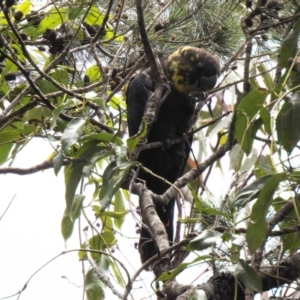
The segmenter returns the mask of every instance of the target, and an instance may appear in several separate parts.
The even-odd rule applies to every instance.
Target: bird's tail
[[[173,241],[174,227],[173,223],[174,217],[174,209],[175,199],[172,199],[166,207],[157,207],[157,213],[164,225],[168,236],[168,238],[170,245],[171,245]],[[141,262],[144,263],[153,256],[156,255],[158,250],[153,241],[150,235],[146,229],[142,227],[141,231],[139,243],[139,249],[141,258]]]

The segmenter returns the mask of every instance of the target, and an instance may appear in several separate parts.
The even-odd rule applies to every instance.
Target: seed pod
[[[28,38],[27,34],[26,34],[22,32],[21,34],[20,32],[20,35],[23,41],[26,41]]]
[[[253,26],[253,22],[251,18],[245,18],[245,23],[247,27],[252,27]]]
[[[117,84],[118,84],[123,80],[122,77],[118,76],[116,76],[115,75],[114,80],[116,83]]]
[[[177,38],[176,37],[175,35],[171,35],[170,40],[173,41]]]
[[[44,46],[39,46],[37,47],[39,51],[43,52],[47,50],[46,49]]]
[[[114,68],[112,72],[111,78],[114,79],[117,75],[118,70],[115,68]]]
[[[103,67],[104,72],[107,74],[109,72],[110,68],[107,64],[106,66]]]
[[[253,4],[252,0],[246,0],[246,6],[247,8],[251,8]]]
[[[12,73],[9,73],[5,75],[4,78],[6,81],[12,81],[16,80],[16,75]]]
[[[14,14],[15,21],[20,21],[21,20],[23,16],[23,12],[19,11],[16,11]]]

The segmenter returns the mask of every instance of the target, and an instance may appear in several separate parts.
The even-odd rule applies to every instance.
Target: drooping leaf
[[[273,196],[280,183],[285,180],[287,175],[283,173],[273,175],[267,179],[259,194],[257,201],[253,205],[250,219],[250,223],[247,230],[246,237],[250,253],[254,253],[257,248],[262,244],[266,236],[267,230],[267,224],[266,219],[269,208],[271,205],[273,200]]]
[[[254,171],[256,178],[263,177],[263,176],[276,174],[277,172],[275,165],[271,156],[272,155],[260,155],[256,163]]]
[[[258,197],[259,193],[266,182],[266,181],[272,176],[268,175],[267,176],[261,177],[249,185],[245,187],[239,191],[231,202],[230,206],[232,209],[236,208],[243,207],[252,200]]]
[[[43,79],[37,82],[38,89],[39,88],[41,91],[42,92],[46,94],[56,92],[58,91],[58,88],[53,85],[52,83],[45,79]]]
[[[56,70],[49,75],[54,79],[54,80],[60,84],[61,84],[66,87],[69,85],[69,75],[66,69],[54,69]]]
[[[248,289],[259,292],[262,292],[262,284],[260,279],[258,275],[252,267],[247,264],[244,260],[240,259],[236,265],[235,270],[235,274],[237,277]]]
[[[74,20],[84,13],[86,11],[82,8],[84,8],[84,4],[83,3],[81,4],[80,5],[76,7],[72,7],[70,6],[67,11],[67,14],[68,20]]]
[[[299,124],[300,112],[300,99],[295,99],[295,101],[289,102],[285,102],[279,113],[276,120],[276,129],[279,143],[283,146],[286,151],[290,153],[294,148],[300,139],[300,128]]]
[[[241,165],[244,154],[244,153],[241,148],[241,145],[239,144],[235,144],[231,150],[229,154],[230,156],[230,168],[237,172],[240,170]]]
[[[117,191],[121,186],[129,171],[136,163],[134,162],[124,162],[123,164],[117,165],[116,166],[116,162],[112,162],[106,169],[104,172],[103,177],[103,183],[99,196],[101,207],[101,212],[105,211],[106,208],[110,205],[112,198]]]
[[[131,151],[138,145],[138,144],[144,142],[147,135],[148,126],[143,117],[142,122],[142,129],[135,135],[127,139],[127,146],[130,152]]]
[[[292,32],[288,35],[288,37],[283,41],[279,56],[281,66],[284,68],[288,66],[288,59],[290,58],[294,58],[297,52],[298,48],[298,41],[300,33],[300,18],[298,18],[294,25]]]
[[[183,271],[195,265],[195,264],[204,263],[209,261],[213,259],[212,258],[210,255],[204,255],[196,258],[190,262],[181,264],[176,268],[169,272],[165,272],[160,275],[156,280],[157,281],[161,281],[165,282],[173,279],[174,278]]]
[[[241,101],[237,107],[236,115],[235,128],[235,136],[238,142],[247,155],[251,152],[254,136],[259,127],[259,126],[254,127],[252,122],[254,117],[256,116],[263,104],[265,100],[269,93],[263,89],[254,89],[245,96]]]
[[[71,218],[71,212],[73,204],[75,194],[79,183],[83,175],[83,171],[85,166],[91,163],[90,161],[97,152],[103,148],[95,143],[96,142],[90,141],[79,148],[77,152],[74,160],[69,165],[65,167],[64,173],[65,177],[65,182],[66,190],[65,194],[66,204],[67,210]]]
[[[63,133],[62,138],[62,147],[64,151],[66,151],[73,145],[78,142],[83,132],[84,127],[86,122],[84,119],[79,118],[75,118],[69,122]]]
[[[64,159],[62,148],[57,152],[57,154],[52,160],[54,168],[54,172],[56,176],[57,176],[60,170],[63,165],[63,157]]]
[[[105,299],[105,295],[104,291],[106,286],[105,285],[98,277],[96,273],[93,269],[91,269],[87,272],[85,280],[85,287],[86,295],[88,300],[100,300]],[[108,258],[104,255],[103,255],[98,259],[97,258],[96,263],[97,267],[102,274],[106,274],[109,267]]]
[[[292,181],[296,181],[294,182],[300,183],[300,171],[294,171],[295,172],[291,172],[289,175],[289,177]]]
[[[120,189],[115,193],[114,204],[114,213],[121,217],[116,217],[114,218],[114,222],[115,226],[119,229],[121,229],[123,222],[124,224],[126,214],[130,212],[127,210],[125,210],[124,198]],[[103,213],[105,213],[104,211]]]
[[[261,118],[263,122],[265,130],[267,133],[267,134],[271,135],[272,134],[271,125],[271,120],[270,115],[267,110],[263,107],[262,107],[259,112]]]
[[[259,71],[263,79],[263,81],[266,87],[269,91],[273,91],[275,87],[274,84],[274,82],[271,76],[271,74],[267,69],[265,65],[266,64],[261,63],[259,64],[258,64],[257,68]]]
[[[97,6],[93,5],[92,5],[84,21],[89,25],[93,26],[94,25],[102,25],[103,20],[104,16],[99,10]]]
[[[56,109],[54,109],[52,113],[53,117],[51,121],[51,128],[53,128],[57,125],[57,121],[61,112],[65,109],[74,105],[74,101],[69,99],[66,102],[56,107]]]
[[[94,82],[101,80],[102,75],[101,74],[99,69],[97,65],[92,65],[94,66],[90,66],[85,72],[85,75],[88,76],[89,80],[89,82],[93,83]]]
[[[12,143],[7,143],[9,144],[5,144],[1,146],[0,147],[0,165],[1,165],[7,161],[5,160],[7,160],[12,148],[14,144]]]
[[[220,238],[220,234],[212,230],[208,229],[206,230],[205,230],[198,236],[194,239],[190,241],[189,245],[185,248],[186,250],[190,251],[199,250],[197,251],[203,250],[215,244]]]
[[[33,120],[34,121],[41,121],[41,122],[46,118],[50,117],[52,113],[50,109],[46,107],[34,107],[34,108],[26,112],[22,120],[24,122]]]
[[[117,146],[121,146],[123,143],[123,142],[120,138],[113,134],[105,132],[100,132],[102,133],[95,134],[91,134],[83,137],[80,141],[83,142],[91,140],[107,143],[113,143],[117,145]]]
[[[20,11],[22,12],[24,16],[30,12],[32,5],[30,0],[24,0],[23,2],[18,5],[15,9],[16,11]]]
[[[61,229],[63,237],[65,241],[72,235],[73,230],[75,221],[80,216],[83,200],[86,197],[80,194],[76,194],[74,198],[74,201],[72,207],[72,216],[71,218],[66,209],[65,211],[62,220],[61,225]]]
[[[114,231],[106,231],[98,235],[96,235],[89,239],[89,244],[91,249],[97,250],[101,250],[102,251],[107,247],[109,248],[115,245],[117,241],[113,232]],[[86,252],[87,251],[79,251],[78,255],[80,260],[85,260],[87,259]],[[95,261],[96,260],[99,259],[102,255],[98,253],[92,252],[91,255]],[[80,248],[85,249],[86,249],[86,243],[83,243],[82,247]]]
[[[53,8],[46,13],[46,15],[38,25],[33,35],[34,40],[35,39],[47,29],[54,29],[65,21],[66,21],[66,8],[58,8],[60,9]]]

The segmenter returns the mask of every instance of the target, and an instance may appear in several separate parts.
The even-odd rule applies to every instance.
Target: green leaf
[[[250,253],[253,254],[258,247],[264,242],[267,232],[267,224],[266,220],[268,211],[271,205],[273,200],[273,196],[278,186],[282,181],[286,179],[287,175],[284,173],[280,173],[270,176],[272,177],[268,178],[260,192],[257,200],[253,205],[251,214],[250,221],[246,235],[246,238],[248,245]]]
[[[299,124],[300,112],[300,101],[293,101],[291,102],[286,102],[282,107],[277,117],[276,122],[276,128],[279,142],[284,148],[287,152],[291,153],[294,148],[300,139],[300,128]]]
[[[5,74],[6,75],[8,73],[12,73],[17,71],[18,69],[16,65],[11,61],[9,59],[5,59],[4,66],[4,68],[2,72],[1,73],[3,79]]]
[[[240,259],[235,268],[235,274],[237,277],[248,289],[253,290],[258,292],[262,292],[262,284],[260,279],[258,275],[252,267],[247,264],[244,260]]]
[[[67,14],[68,18],[68,20],[74,20],[80,16],[85,12],[83,8],[84,8],[84,4],[83,4],[79,5],[80,6],[73,8],[75,7],[69,7],[68,10]]]
[[[54,92],[58,91],[58,88],[56,87],[51,83],[47,80],[45,79],[43,79],[37,82],[37,84],[38,88],[40,89],[42,93],[46,94],[50,93],[54,93]]]
[[[222,235],[222,239],[225,241],[229,241],[231,245],[230,248],[230,258],[232,263],[237,263],[239,259],[240,255],[240,251],[244,245],[245,243],[245,238],[243,235],[233,234],[230,232],[226,232]]]
[[[15,142],[21,139],[21,135],[20,135],[19,131],[15,130],[14,131],[6,129],[4,129],[4,130],[0,132],[0,165],[4,163],[7,159]]]
[[[135,135],[127,139],[127,146],[129,151],[131,152],[137,145],[141,143],[145,143],[145,138],[146,140],[148,130],[148,126],[143,117],[142,119],[142,129]]]
[[[69,84],[69,75],[66,69],[55,69],[55,71],[50,74],[51,77],[60,84],[64,85],[66,88]]]
[[[126,168],[127,168],[128,159],[127,158],[127,148],[125,146],[121,145],[122,146],[115,146],[114,149],[115,157],[117,166],[119,166],[120,168],[121,165]]]
[[[289,177],[292,181],[296,181],[294,182],[300,183],[300,171],[294,171],[295,172],[291,172],[289,175]]]
[[[264,107],[262,107],[259,112],[261,118],[263,122],[265,129],[265,131],[268,133],[266,134],[272,135],[271,122],[270,114],[268,112]]]
[[[273,91],[275,88],[273,79],[272,79],[270,71],[268,71],[265,65],[266,64],[260,63],[257,67],[257,68],[261,74],[264,83],[266,87],[269,91]]]
[[[15,131],[10,130],[7,130],[0,132],[0,146],[7,143],[16,141],[20,139],[21,137],[19,133]]]
[[[194,239],[190,241],[189,245],[184,249],[190,251],[198,250],[200,251],[212,246],[213,245],[220,239],[220,234],[212,230],[208,229],[206,230],[205,230],[199,235]]]
[[[87,69],[85,73],[86,77],[87,75],[89,79],[89,82],[94,83],[92,82],[99,81],[100,81],[102,77],[102,76],[98,67],[99,66],[94,65],[88,68]]]
[[[91,248],[91,249],[104,251],[103,250],[108,247],[109,248],[110,248],[115,245],[117,241],[113,232],[114,231],[106,231],[99,234],[101,235],[96,235],[89,239],[89,244]],[[80,260],[85,260],[87,259],[86,252],[87,251],[79,251],[78,255]],[[92,252],[91,255],[92,256],[94,260],[98,259],[103,255],[101,254]],[[81,247],[82,249],[86,249],[86,243],[84,243]]]
[[[237,107],[236,115],[235,128],[235,136],[240,145],[247,155],[251,152],[255,131],[252,123],[254,118],[258,113],[263,105],[266,98],[269,94],[266,90],[262,89],[254,89],[245,96],[241,101]],[[255,129],[258,130],[258,128]]]
[[[126,214],[130,212],[127,210],[125,210],[124,198],[120,189],[115,193],[114,204],[114,213],[121,217],[116,217],[110,216],[114,218],[114,222],[115,226],[119,229],[121,229],[123,222],[124,224]],[[102,213],[107,213],[105,212],[104,212]]]
[[[22,12],[24,16],[30,12],[32,5],[30,0],[26,0],[24,1],[16,7],[15,11],[20,11]]]
[[[102,133],[94,134],[90,134],[86,136],[82,137],[83,138],[79,141],[83,142],[92,140],[107,143],[113,143],[119,146],[120,146],[124,143],[123,142],[120,138],[115,135],[109,133],[103,132]]]
[[[62,147],[64,151],[66,151],[73,145],[78,142],[83,132],[84,127],[86,122],[84,119],[79,118],[75,118],[69,122],[62,135]]]
[[[245,187],[239,191],[231,202],[230,207],[232,209],[237,209],[241,207],[243,207],[252,200],[258,197],[259,194],[262,188],[265,184],[267,180],[272,176],[270,175],[266,175],[268,176],[261,177],[249,185]]]
[[[255,222],[259,222],[262,218],[266,219],[266,216],[269,208],[272,203],[273,197],[274,194],[279,185],[282,181],[286,180],[287,176],[286,173],[280,173],[278,174],[273,175],[269,178],[268,178],[260,192],[257,200],[253,206],[251,216],[251,220]]]
[[[102,25],[103,20],[104,16],[99,10],[97,6],[93,5],[92,6],[87,15],[84,21],[85,22],[90,25]]]
[[[60,25],[65,21],[66,21],[66,8],[60,8],[58,9],[54,8],[52,9],[46,13],[46,15],[38,25],[35,32],[34,33],[33,38],[35,39],[42,33],[47,29],[53,29]]]
[[[54,172],[56,176],[57,176],[60,170],[63,165],[63,157],[64,159],[62,148],[57,152],[57,154],[52,160],[54,168]]]
[[[67,108],[73,106],[74,106],[74,101],[69,99],[66,102],[56,107],[56,109],[54,109],[52,113],[53,117],[51,121],[51,128],[53,129],[57,124],[58,119],[61,112]]]
[[[262,219],[258,222],[249,221],[248,226],[246,234],[246,239],[247,241],[250,254],[253,254],[262,244],[265,241],[266,237],[267,227],[267,223],[266,219]]]
[[[90,269],[87,273],[85,279],[84,288],[85,286],[86,295],[88,300],[100,300],[105,299],[105,296],[104,291],[106,286],[105,285],[102,281],[100,281],[97,275],[93,269]],[[107,257],[103,254],[96,262],[97,267],[102,274],[106,274],[109,266]]]
[[[195,264],[202,263],[207,263],[207,262],[212,260],[212,257],[209,255],[204,255],[196,258],[192,261],[187,263],[183,263],[181,264],[175,269],[171,271],[167,272],[163,272],[156,280],[157,281],[161,281],[165,282],[171,280],[181,273],[183,271],[190,267],[194,266]]]
[[[1,146],[0,147],[0,165],[1,165],[6,162],[9,155],[14,144],[12,143],[7,143],[9,144],[5,144]]]
[[[288,59],[290,58],[294,58],[297,52],[298,48],[298,42],[300,31],[300,18],[298,18],[294,25],[292,32],[289,34],[287,38],[283,41],[279,56],[280,60],[280,63],[281,67],[286,68],[288,65]]]
[[[26,112],[22,120],[24,124],[27,121],[32,121],[30,120],[36,121],[38,121],[37,120],[42,122],[45,118],[47,118],[51,116],[52,112],[49,108],[45,107],[36,107]]]
[[[256,163],[255,169],[254,171],[257,178],[262,177],[268,175],[272,175],[277,173],[277,171],[271,155],[260,155]]]
[[[121,212],[105,211],[101,213],[101,216],[106,216],[116,219],[124,219],[124,217],[130,212],[127,210],[122,212]]]
[[[106,208],[110,205],[112,198],[117,191],[121,186],[129,171],[131,167],[132,167],[136,164],[133,162],[126,162],[122,164],[117,166],[115,162],[111,162],[108,166],[104,172],[103,177],[103,183],[99,196],[101,208],[101,212],[105,211]]]
[[[244,153],[241,148],[241,145],[239,144],[235,144],[231,150],[229,156],[230,154],[230,168],[231,168],[236,172],[238,172],[240,169],[244,154]]]
[[[66,190],[65,194],[66,204],[67,210],[71,218],[71,212],[75,194],[78,185],[83,175],[83,171],[85,166],[89,164],[94,155],[98,153],[98,151],[102,149],[99,145],[98,147],[95,142],[90,142],[85,144],[77,150],[76,156],[72,163],[65,167],[64,173],[65,177],[65,182]]]
[[[72,213],[71,211],[72,216],[71,218],[67,211],[68,210],[65,210],[61,224],[61,229],[63,237],[65,241],[72,235],[73,230],[75,221],[80,215],[83,201],[85,197],[85,196],[78,194],[76,196],[75,194],[74,201],[72,207]]]

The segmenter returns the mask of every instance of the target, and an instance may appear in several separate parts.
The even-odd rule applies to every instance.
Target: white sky
[[[50,260],[63,251],[80,248],[78,233],[78,226],[75,225],[73,235],[67,242],[67,249],[62,236],[60,226],[65,206],[63,169],[56,178],[54,171],[50,169],[30,175],[21,176],[12,174],[0,175],[1,196],[0,207],[0,216],[2,215],[12,198],[16,195],[10,207],[0,222],[0,241],[1,245],[0,266],[0,299],[10,296],[21,290],[28,279],[41,267]],[[79,300],[83,299],[83,287],[82,266],[78,259],[77,251],[59,256],[35,275],[19,299],[26,300],[44,299],[42,300],[65,299]],[[134,242],[138,240],[138,236],[135,232],[135,223],[130,222],[131,214],[122,228],[123,234],[133,239],[122,238],[117,234],[118,241],[121,246],[121,252],[117,251],[113,254],[125,264],[132,275],[140,265],[139,253],[134,247]],[[13,166],[25,168],[41,163],[51,154],[52,150],[48,142],[41,139],[36,139],[28,144],[22,152],[18,154]],[[133,290],[134,299],[141,299],[152,294],[152,290],[144,285],[139,278]],[[118,299],[106,288],[106,299]],[[153,274],[147,272],[142,274],[142,279],[148,276],[147,285]],[[115,285],[118,291],[123,292],[116,283]],[[17,299],[18,295],[8,299]]]
[[[30,175],[22,176],[9,174],[0,176],[1,195],[0,210],[1,216],[12,198],[16,195],[10,207],[2,219],[0,225],[0,241],[1,245],[0,266],[0,298],[14,294],[22,288],[31,275],[50,259],[65,250],[65,244],[60,232],[60,224],[65,205],[64,196],[64,187],[63,172],[56,178],[52,169]],[[70,281],[80,285],[82,281],[81,270],[81,265],[78,261],[77,252],[66,254],[54,261],[39,272],[32,280],[22,294],[21,299],[75,299],[82,299],[82,290],[68,282],[60,276],[66,276]],[[28,167],[41,162],[51,153],[51,148],[47,154],[47,142],[39,140],[27,145],[25,151],[19,155],[14,164],[19,167]],[[78,248],[79,244],[75,236],[68,241],[68,249]]]

